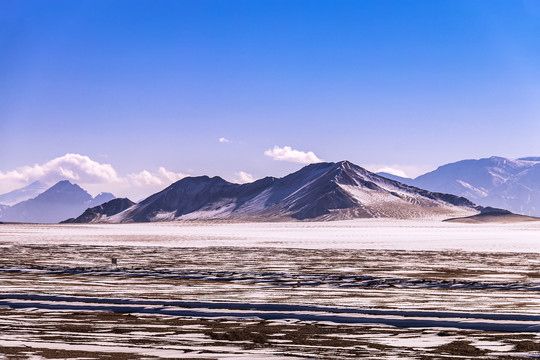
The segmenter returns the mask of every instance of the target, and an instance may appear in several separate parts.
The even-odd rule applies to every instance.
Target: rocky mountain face
[[[77,185],[65,180],[57,183],[37,196],[31,199],[23,201],[2,210],[0,214],[0,221],[9,222],[55,223],[80,214],[90,205],[94,205],[103,200],[109,199],[113,194],[106,194],[94,198],[83,189]]]
[[[309,219],[326,220],[361,218],[439,218],[477,214],[481,209],[467,199],[452,195],[427,191],[391,180],[370,172],[347,161],[336,163],[319,163],[309,165],[296,172],[282,178],[268,177],[248,184],[236,184],[228,182],[219,177],[190,177],[182,179],[163,190],[119,213],[101,217],[101,222],[146,222],[176,220],[200,220],[213,219],[236,220],[305,220]]]
[[[402,178],[398,180],[404,183],[433,191],[449,193],[465,197],[480,205],[506,209],[519,214],[540,216],[540,157],[531,157],[512,160],[500,157],[492,157],[475,160],[466,160],[444,165],[433,171],[412,179]]]
[[[98,206],[86,209],[83,214],[76,218],[71,218],[61,222],[64,223],[88,223],[99,222],[106,219],[111,216],[119,213],[136,204],[130,200],[126,198],[116,198]]]
[[[35,197],[45,191],[48,187],[47,185],[42,183],[38,181],[36,181],[26,186],[1,195],[0,196],[0,204],[5,205],[11,206],[15,204]]]

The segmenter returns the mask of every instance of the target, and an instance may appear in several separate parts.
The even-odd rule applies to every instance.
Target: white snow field
[[[430,251],[453,250],[488,252],[540,252],[540,222],[525,222],[510,224],[480,224],[476,225],[433,221],[421,221],[374,219],[359,219],[355,220],[318,222],[258,222],[238,223],[216,222],[172,222],[117,224],[3,224],[0,228],[0,242],[22,244],[82,244],[119,246],[117,245],[184,247],[230,246],[235,247],[266,247],[320,249],[381,249]]]
[[[162,358],[203,359],[284,359],[307,358],[342,359],[346,358],[381,359],[523,359],[540,357],[540,222],[474,225],[423,221],[399,221],[370,219],[328,222],[252,223],[182,222],[135,224],[50,225],[0,224],[0,359],[157,359]],[[113,257],[118,259],[118,265],[110,265]]]

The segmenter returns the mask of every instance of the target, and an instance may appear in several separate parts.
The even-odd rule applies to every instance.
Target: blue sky
[[[0,17],[0,179],[2,191],[38,177],[42,167],[70,164],[72,173],[88,167],[110,164],[118,178],[136,177],[144,172],[159,178],[160,166],[173,178],[188,174],[218,174],[230,180],[269,175],[280,176],[299,168],[304,158],[283,156],[287,161],[275,160],[274,146],[312,153],[317,159],[336,161],[347,159],[373,170],[389,166],[413,176],[447,162],[496,155],[511,157],[540,155],[540,3],[533,0],[437,1],[290,1],[205,1],[46,1],[3,0]],[[125,181],[111,190],[130,195]],[[107,189],[107,182],[87,181],[90,187]],[[24,166],[34,166],[34,175],[24,175]],[[64,157],[67,153],[83,156],[76,161]],[[151,190],[142,186],[134,197]]]

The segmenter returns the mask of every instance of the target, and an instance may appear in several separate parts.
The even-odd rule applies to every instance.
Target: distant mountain
[[[77,185],[65,180],[57,183],[39,195],[34,198],[20,202],[3,210],[0,214],[0,221],[9,222],[57,223],[62,220],[79,215],[90,205],[100,201],[96,196],[96,200],[84,190]],[[106,199],[111,196],[105,195],[100,198]]]
[[[540,221],[540,218],[530,216],[515,214],[505,210],[489,208],[489,207],[483,209],[482,213],[471,216],[455,218],[446,219],[442,221],[449,222],[466,223],[470,224],[489,223],[499,223],[504,224],[521,222]]]
[[[61,222],[64,223],[84,223],[103,222],[107,220],[111,216],[119,213],[136,204],[130,200],[126,198],[116,198],[98,206],[87,209],[83,214],[76,218],[71,218]]]
[[[0,195],[0,204],[7,205],[13,205],[20,202],[33,198],[45,191],[48,187],[47,185],[42,183],[37,180],[29,185],[12,191],[4,194]]]
[[[216,219],[239,220],[262,220],[266,221],[294,219],[301,220],[311,219],[326,220],[381,217],[388,218],[442,218],[477,214],[481,209],[467,199],[452,195],[432,192],[409,186],[381,177],[347,161],[335,163],[320,163],[309,165],[296,172],[282,178],[268,177],[248,184],[236,184],[228,182],[219,177],[212,178],[205,176],[184,178],[159,192],[115,215],[102,217],[102,222],[146,222],[176,220],[197,220]]]
[[[415,179],[403,179],[399,181],[411,185],[433,191],[449,193],[465,197],[480,205],[507,209],[513,212],[527,215],[540,216],[540,157],[527,157],[514,160],[500,157],[491,157],[475,160],[465,160],[443,165],[433,171],[420,176]]]
[[[107,192],[102,192],[97,195],[89,202],[88,207],[90,208],[95,207],[110,201],[117,198],[111,193]]]
[[[388,173],[384,172],[377,172],[376,174],[385,178],[400,182],[403,184],[410,185],[414,180],[410,178],[403,177]]]
[[[0,219],[2,214],[2,213],[5,209],[9,208],[9,206],[1,204],[0,205]]]

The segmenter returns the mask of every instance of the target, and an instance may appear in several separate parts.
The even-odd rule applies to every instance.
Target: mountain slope
[[[433,171],[406,182],[412,185],[434,191],[449,193],[465,197],[481,205],[503,208],[520,214],[540,216],[540,158],[534,157],[523,158],[514,160],[500,157],[492,157],[476,160],[465,160],[443,165]]]
[[[11,206],[15,204],[35,197],[45,191],[48,187],[44,184],[38,181],[36,181],[26,186],[1,195],[0,196],[0,204],[7,205]]]
[[[210,178],[206,176],[185,178],[118,214],[108,217],[106,222],[144,222],[174,220],[193,220],[216,219],[239,220],[280,220],[295,219],[299,220],[314,219],[328,220],[358,218],[386,217],[391,218],[433,218],[472,215],[478,213],[479,208],[465,198],[423,190],[381,177],[347,161],[335,163],[320,163],[309,165],[292,174],[278,179],[269,177],[247,184],[232,184],[219,177]]]
[[[111,216],[119,213],[136,204],[130,200],[126,198],[116,198],[98,206],[87,209],[83,214],[76,218],[71,218],[61,222],[64,223],[86,223],[101,222],[105,222],[107,218]]]
[[[410,185],[413,183],[414,179],[410,178],[403,177],[388,173],[384,172],[377,172],[376,174],[383,177],[396,181],[397,181],[403,184]]]
[[[65,180],[57,183],[36,197],[28,200],[23,201],[5,209],[0,214],[0,221],[19,222],[48,223],[56,223],[60,221],[80,214],[93,202],[94,198],[84,190],[77,185]],[[101,198],[107,198],[107,196]]]
[[[453,218],[442,220],[448,222],[464,223],[469,224],[492,223],[507,224],[512,223],[525,222],[536,221],[540,221],[540,218],[522,215],[515,214],[508,211],[499,209],[486,208],[479,214],[465,217]]]

